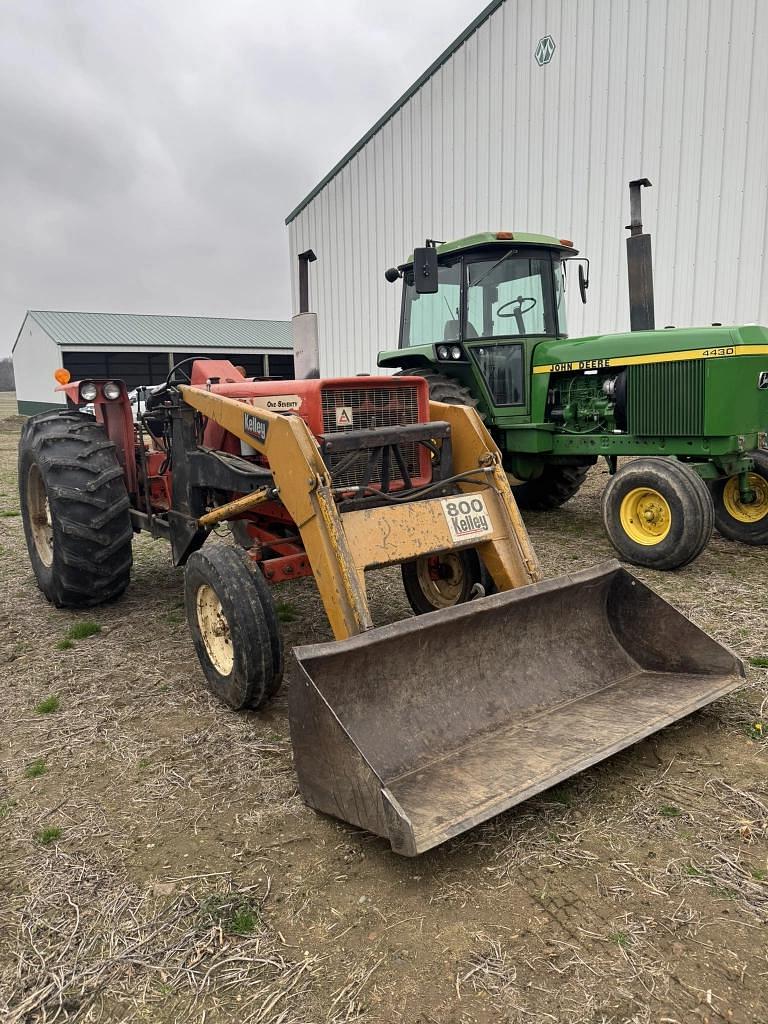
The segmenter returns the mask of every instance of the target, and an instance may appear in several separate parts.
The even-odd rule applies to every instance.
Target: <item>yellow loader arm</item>
[[[337,510],[332,480],[312,433],[300,416],[280,414],[195,387],[180,386],[185,402],[267,457],[279,498],[298,527],[335,639],[345,639],[373,627],[366,591],[365,570],[405,562],[418,556],[470,547],[476,549],[499,590],[509,590],[541,579],[538,563],[509,485],[496,446],[473,408],[430,402],[430,420],[449,423],[452,447],[453,473],[460,476],[457,496],[398,501],[379,507],[343,512]],[[232,503],[232,514],[257,504],[260,494]],[[264,424],[254,431],[254,416]],[[222,519],[223,509],[211,514]]]

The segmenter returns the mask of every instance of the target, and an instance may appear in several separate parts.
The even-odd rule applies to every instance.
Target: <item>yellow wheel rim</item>
[[[749,487],[756,495],[752,502],[746,503],[742,501],[739,486],[739,479],[738,475],[733,476],[726,481],[723,492],[723,503],[729,515],[734,519],[742,523],[751,524],[761,521],[768,515],[768,480],[762,476],[751,472],[748,476]]]
[[[196,596],[196,610],[199,629],[208,655],[213,666],[220,675],[226,677],[231,673],[234,665],[234,651],[230,628],[221,603],[213,588],[206,584],[199,586]]]
[[[632,541],[645,546],[652,546],[661,543],[667,536],[671,527],[671,511],[668,503],[661,493],[651,488],[643,487],[630,490],[622,501],[620,509],[620,520],[622,528]]]

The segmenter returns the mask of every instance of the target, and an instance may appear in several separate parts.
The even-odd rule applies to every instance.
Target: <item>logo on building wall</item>
[[[546,35],[539,40],[536,47],[534,55],[536,61],[539,66],[545,65],[551,62],[556,48],[555,42],[551,35]]]

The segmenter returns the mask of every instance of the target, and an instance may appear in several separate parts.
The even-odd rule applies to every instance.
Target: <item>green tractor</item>
[[[602,516],[609,538],[623,559],[633,564],[665,570],[678,568],[699,556],[716,528],[724,537],[754,545],[768,544],[768,458],[764,432],[768,423],[768,330],[760,325],[654,330],[650,237],[641,232],[638,189],[646,179],[632,183],[632,235],[627,239],[632,332],[569,340],[565,315],[566,268],[571,260],[576,263],[582,300],[587,301],[588,266],[568,239],[514,232],[483,233],[449,243],[428,242],[405,263],[386,272],[387,281],[404,280],[399,349],[378,354],[378,365],[427,378],[433,400],[476,406],[503,454],[506,471],[516,480],[515,495],[522,509],[552,509],[572,498],[599,457],[605,458],[612,476],[602,496]],[[619,467],[619,457],[633,457]]]

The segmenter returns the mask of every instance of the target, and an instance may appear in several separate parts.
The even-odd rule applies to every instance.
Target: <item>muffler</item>
[[[396,853],[415,856],[554,785],[717,699],[744,683],[743,663],[614,561],[599,566],[368,631],[347,640],[297,648],[294,652],[301,670],[289,698],[290,728],[301,794],[310,806],[387,838]]]

